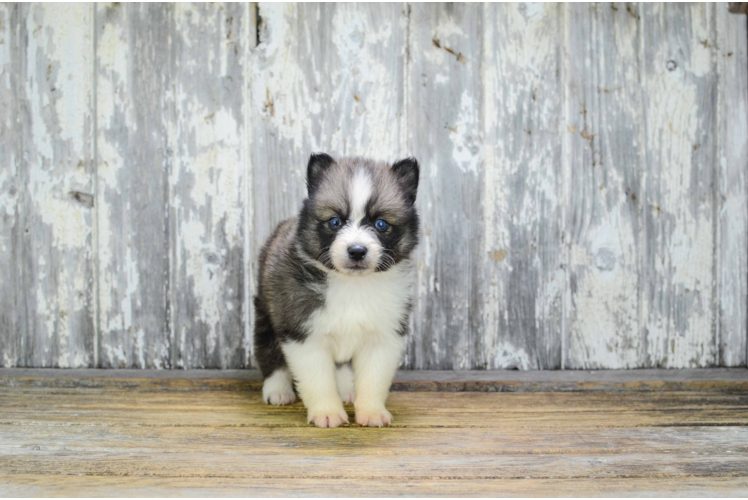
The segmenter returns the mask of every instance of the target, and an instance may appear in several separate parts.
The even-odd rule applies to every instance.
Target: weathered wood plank
[[[255,50],[254,6],[63,6],[0,5],[0,350],[0,366],[245,367],[251,354],[251,297],[258,249],[279,219],[295,214],[304,195],[304,166],[311,150],[392,158],[415,154],[423,164],[420,205],[424,226],[412,335],[405,364],[409,368],[588,368],[740,366],[748,358],[748,199],[745,170],[748,165],[748,71],[745,22],[722,5],[578,5],[562,7],[451,5],[260,5],[260,46]]]
[[[724,366],[744,366],[748,360],[748,144],[748,54],[746,48],[748,37],[745,18],[728,12],[724,5],[717,5],[716,10],[717,36],[716,51],[718,74],[718,104],[716,113],[718,185],[715,198],[718,229],[716,243],[717,247],[718,317],[719,365]]]
[[[467,480],[491,478],[495,479],[528,478],[616,478],[637,477],[643,479],[651,477],[689,478],[698,477],[745,477],[748,460],[744,453],[715,453],[704,456],[683,455],[676,453],[656,455],[634,453],[615,455],[519,456],[510,454],[502,456],[457,456],[433,454],[416,460],[411,457],[388,454],[379,456],[338,454],[303,456],[283,450],[285,459],[279,460],[277,453],[255,453],[250,449],[232,453],[210,452],[186,452],[177,460],[161,449],[156,454],[138,450],[135,461],[129,452],[93,452],[84,450],[74,455],[64,451],[50,454],[40,453],[19,457],[7,456],[0,459],[4,471],[11,473],[27,473],[32,470],[39,475],[111,475],[178,477],[192,478],[202,476],[241,478],[262,478],[273,477],[279,479],[311,478],[328,479],[355,478],[370,479],[379,477],[399,481],[414,479],[436,479],[458,477]]]
[[[9,367],[23,365],[24,341],[26,337],[25,318],[22,314],[24,300],[21,270],[17,264],[19,260],[21,229],[18,212],[19,202],[24,193],[18,182],[22,159],[18,109],[18,96],[19,76],[17,70],[19,63],[18,34],[20,26],[19,13],[20,6],[4,2],[0,7],[0,274],[3,278],[0,284],[0,366]]]
[[[566,223],[568,270],[566,330],[564,368],[629,368],[647,366],[646,343],[639,326],[640,277],[639,265],[642,155],[643,129],[640,72],[640,16],[636,4],[567,4],[565,76],[565,139],[567,159],[567,194]]]
[[[126,454],[134,452],[152,457],[168,449],[171,454],[208,454],[246,450],[255,455],[267,457],[287,448],[288,455],[306,459],[312,456],[338,455],[342,457],[356,457],[396,455],[412,460],[422,460],[430,455],[479,457],[548,455],[552,456],[637,454],[642,456],[669,453],[681,455],[692,454],[707,455],[744,452],[748,431],[747,427],[694,427],[586,428],[583,440],[574,428],[511,429],[489,430],[479,428],[439,427],[411,428],[388,428],[382,437],[359,427],[344,427],[333,433],[323,434],[308,427],[245,428],[240,426],[164,427],[128,426],[97,426],[92,434],[92,426],[27,426],[21,433],[16,426],[0,426],[0,456],[21,458],[36,446],[33,455],[47,461],[63,452],[78,454]]]
[[[649,366],[680,367],[714,366],[718,360],[714,309],[715,203],[714,196],[716,74],[714,4],[642,4],[640,13],[643,39],[641,52],[643,105],[646,131],[644,139],[645,168],[637,203],[642,204],[643,228],[641,255],[642,321],[647,340],[646,359]]]
[[[38,497],[70,497],[75,496],[106,497],[114,491],[123,496],[146,497],[157,493],[164,496],[241,497],[334,496],[349,497],[359,496],[364,492],[369,496],[458,497],[511,497],[600,496],[646,497],[659,496],[738,497],[748,495],[748,479],[720,477],[668,478],[614,478],[536,479],[527,477],[506,479],[474,479],[467,481],[461,478],[411,479],[404,481],[393,481],[388,478],[361,479],[314,479],[296,478],[292,481],[280,481],[276,478],[194,478],[86,476],[45,476],[29,474],[0,475],[0,489],[9,496]]]
[[[251,238],[250,275],[255,277],[259,250],[278,222],[297,214],[306,195],[305,179],[307,162],[311,151],[326,151],[334,156],[357,155],[393,160],[402,155],[400,120],[403,111],[403,74],[406,37],[403,5],[394,4],[260,4],[259,8],[261,23],[259,35],[260,43],[252,55],[251,106],[252,128],[251,136],[252,192],[250,211]],[[252,282],[250,294],[254,296],[256,283]]]
[[[424,428],[545,429],[571,426],[577,429],[682,426],[748,426],[748,406],[744,395],[707,392],[618,392],[562,393],[396,392],[389,395],[388,406],[394,417],[392,428]],[[0,425],[23,426],[113,426],[172,427],[176,425],[188,427],[307,428],[303,403],[281,407],[263,404],[259,392],[222,391],[202,390],[190,393],[175,391],[140,391],[100,388],[22,388],[0,389]],[[353,416],[353,407],[348,405],[349,415]]]
[[[175,19],[171,34],[175,115],[175,157],[170,175],[171,193],[170,203],[171,259],[172,278],[170,282],[173,329],[172,365],[181,368],[240,368],[248,365],[247,343],[244,338],[244,216],[245,193],[247,178],[245,99],[245,66],[247,55],[249,4],[178,4],[174,6]]]
[[[157,4],[100,4],[96,6],[97,144],[98,320],[101,340],[99,362],[100,367],[170,367],[170,333],[168,293],[169,279],[169,224],[168,215],[170,154],[174,146],[170,141],[169,118],[165,97],[171,90],[171,56],[169,43],[172,6]]]
[[[305,410],[300,403],[285,408],[265,405],[257,393],[202,390],[198,393],[133,391],[108,388],[88,389],[3,387],[0,391],[0,489],[4,494],[34,493],[61,484],[56,493],[67,492],[66,477],[82,478],[78,492],[137,491],[147,477],[151,493],[170,494],[176,491],[203,491],[228,492],[239,485],[246,488],[290,494],[286,485],[305,485],[294,491],[322,492],[324,488],[351,488],[352,480],[371,488],[365,492],[385,491],[378,484],[397,484],[400,495],[412,485],[422,485],[415,493],[458,491],[450,488],[458,481],[460,496],[520,492],[513,485],[521,479],[524,494],[554,485],[569,493],[598,492],[616,485],[617,491],[715,491],[737,495],[744,490],[748,464],[748,401],[744,394],[704,393],[553,393],[531,394],[439,393],[393,393],[389,402],[396,424],[380,430],[350,426],[321,430],[304,424]],[[286,489],[267,490],[266,480]]]
[[[465,369],[486,367],[486,360],[475,352],[482,350],[483,320],[484,241],[484,160],[482,130],[484,121],[482,75],[484,6],[477,4],[414,4],[410,6],[409,41],[409,61],[406,88],[408,145],[421,164],[418,204],[422,222],[421,241],[418,251],[418,273],[413,312],[414,334],[409,351],[414,369]]]
[[[17,353],[17,364],[27,366],[86,367],[94,363],[93,280],[93,209],[94,201],[93,166],[93,68],[92,12],[90,5],[26,4],[18,7],[14,73],[17,79],[16,96],[18,106],[22,163],[18,165],[18,189],[23,191],[18,208],[19,240],[14,265],[21,268],[22,287],[12,292],[24,294],[23,304],[18,303],[27,324],[25,331],[17,332],[23,336],[22,351]]]
[[[392,387],[393,391],[488,392],[640,392],[681,391],[739,393],[748,391],[748,371],[741,369],[712,369],[675,370],[653,369],[648,370],[580,371],[495,371],[491,370],[469,371],[456,371],[402,370],[397,373]],[[0,387],[26,388],[92,388],[125,389],[136,391],[189,391],[210,390],[233,391],[259,391],[262,386],[262,375],[256,370],[195,370],[111,369],[107,370],[85,369],[68,369],[62,370],[13,368],[0,370]]]
[[[80,390],[3,388],[0,392],[0,464],[4,473],[0,490],[27,484],[43,485],[45,479],[72,476],[101,480],[95,484],[113,486],[114,477],[154,477],[166,482],[151,484],[155,488],[165,488],[170,478],[179,478],[183,485],[201,488],[218,479],[245,484],[272,479],[283,485],[315,480],[317,486],[343,480],[382,481],[401,485],[459,480],[463,488],[498,488],[507,480],[575,480],[578,488],[589,482],[637,479],[642,484],[676,478],[683,489],[719,477],[737,480],[746,478],[748,417],[745,395],[693,393],[639,394],[501,394],[395,393],[389,405],[395,415],[395,425],[381,430],[349,426],[325,431],[304,424],[303,406],[275,407],[263,404],[258,394],[202,390],[199,397],[182,393],[137,392],[106,389]]]
[[[563,96],[560,75],[563,13],[561,5],[493,4],[484,6],[484,47],[483,72],[485,123],[485,248],[481,256],[485,282],[483,339],[479,338],[473,367],[534,369],[560,368],[563,319],[562,303],[565,280],[563,268],[561,204],[561,138],[559,132]]]

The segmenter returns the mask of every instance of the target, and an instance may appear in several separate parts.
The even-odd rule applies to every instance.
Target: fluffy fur
[[[324,154],[311,156],[307,170],[308,196],[298,217],[282,222],[270,237],[261,253],[258,293],[256,299],[255,354],[264,377],[263,398],[268,404],[289,404],[295,401],[293,382],[308,411],[308,421],[320,427],[336,427],[349,420],[342,403],[354,403],[357,424],[372,426],[388,425],[393,418],[384,406],[392,379],[403,355],[414,268],[410,256],[418,241],[418,216],[414,206],[419,176],[418,163],[413,159],[404,159],[392,165],[360,158],[346,158],[336,161]]]

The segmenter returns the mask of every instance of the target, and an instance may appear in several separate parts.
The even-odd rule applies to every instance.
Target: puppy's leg
[[[354,356],[352,362],[355,379],[356,398],[355,403],[356,422],[361,426],[381,427],[392,422],[392,415],[385,409],[385,404],[394,375],[400,363],[405,345],[404,338],[399,336],[390,338],[378,343],[370,343],[362,347]]]
[[[319,427],[335,427],[348,422],[348,416],[344,409],[337,390],[335,371],[335,363],[329,350],[323,343],[309,339],[303,343],[295,342],[288,342],[283,345],[283,351],[296,383],[299,394],[308,411],[307,420]]]
[[[347,363],[337,368],[336,373],[338,392],[343,403],[354,403],[355,398],[354,375],[350,364]]]
[[[276,405],[285,405],[294,403],[296,399],[293,387],[293,383],[291,375],[287,368],[278,368],[269,377],[265,378],[263,385],[263,399],[265,403]]]
[[[255,356],[264,377],[263,390],[263,399],[265,403],[277,405],[292,404],[296,399],[293,387],[292,379],[269,317],[261,300],[256,297],[255,302],[256,311],[254,340],[255,346]]]

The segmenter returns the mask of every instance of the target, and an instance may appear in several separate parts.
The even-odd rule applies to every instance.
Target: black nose
[[[367,248],[363,246],[359,245],[353,245],[348,248],[348,253],[351,259],[355,261],[359,261],[363,259],[367,252]]]

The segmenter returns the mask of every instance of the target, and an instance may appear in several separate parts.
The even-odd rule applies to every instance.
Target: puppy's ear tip
[[[324,152],[312,152],[309,159],[310,163],[317,162],[334,163],[335,161],[330,155]]]
[[[418,164],[418,159],[414,156],[409,156],[395,162],[395,164],[404,163],[411,163]]]
[[[321,152],[313,152],[310,156],[307,168],[307,185],[310,196],[320,183],[323,173],[327,168],[336,163],[334,159],[329,154]]]
[[[419,165],[417,159],[411,156],[395,162],[392,166],[392,170],[403,188],[410,203],[415,203],[416,195],[419,181]]]
[[[410,169],[414,169],[419,170],[419,165],[418,161],[415,157],[411,156],[399,160],[393,163],[392,168],[395,170]]]
[[[411,176],[415,175],[417,177],[420,169],[419,164],[416,158],[411,156],[403,159],[399,160],[392,165],[392,169],[397,175],[402,177],[407,176]]]

